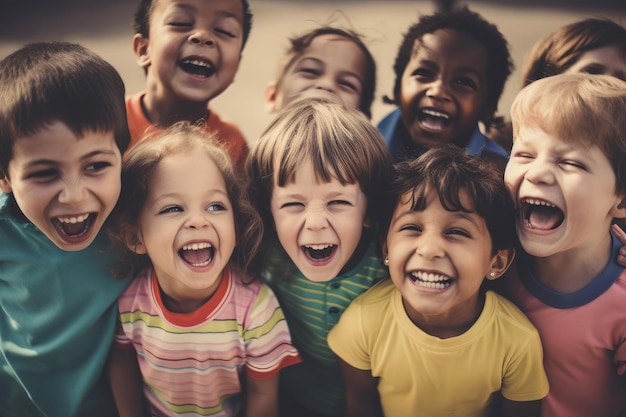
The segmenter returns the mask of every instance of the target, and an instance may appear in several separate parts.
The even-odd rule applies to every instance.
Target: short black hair
[[[33,135],[51,122],[56,120],[64,123],[79,138],[87,131],[106,132],[113,131],[120,152],[124,153],[130,141],[125,104],[125,88],[122,78],[113,66],[91,51],[79,44],[67,42],[36,42],[27,45],[9,55],[0,62],[0,89],[2,96],[0,103],[0,176],[6,175],[9,163],[13,155],[13,145],[16,138]]]
[[[385,239],[396,207],[406,193],[411,193],[411,206],[413,211],[423,211],[428,203],[427,198],[430,192],[435,192],[445,210],[454,211],[475,212],[484,219],[492,242],[492,250],[494,254],[499,250],[517,247],[515,224],[515,206],[500,172],[494,169],[490,162],[480,157],[472,155],[463,148],[450,144],[431,148],[417,158],[400,162],[394,165],[394,178],[384,199],[386,205],[381,230],[383,239]],[[465,191],[469,197],[472,207],[467,207],[461,200],[461,191]]]
[[[140,34],[145,38],[149,38],[149,22],[153,7],[156,0],[140,0],[140,2],[134,16],[133,25],[134,32]],[[251,30],[253,17],[248,0],[241,0],[243,8],[243,28],[242,51],[245,46]]]
[[[417,23],[413,24],[405,34],[397,54],[393,68],[396,75],[393,92],[393,101],[398,104],[399,100],[402,76],[415,50],[415,42],[420,39],[426,34],[432,33],[440,29],[450,29],[470,35],[483,44],[487,52],[488,61],[486,78],[488,83],[487,88],[488,92],[487,104],[495,114],[495,112],[506,82],[514,67],[510,54],[507,41],[495,25],[490,23],[477,13],[470,10],[466,5],[447,12],[441,12],[421,17]]]

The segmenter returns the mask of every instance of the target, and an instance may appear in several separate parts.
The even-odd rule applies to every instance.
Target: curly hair
[[[506,82],[514,67],[508,47],[508,43],[502,34],[495,25],[487,21],[477,13],[470,10],[466,5],[447,12],[441,12],[421,17],[418,22],[412,25],[405,34],[397,54],[393,68],[395,73],[395,81],[393,89],[393,101],[386,98],[386,102],[399,103],[402,75],[411,58],[415,53],[418,45],[417,41],[427,34],[433,33],[440,29],[451,29],[471,36],[483,44],[487,52],[488,60],[486,79],[488,80],[488,89],[487,105],[495,112]]]

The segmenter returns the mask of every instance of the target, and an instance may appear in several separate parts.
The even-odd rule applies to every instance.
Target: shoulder
[[[514,334],[525,341],[529,336],[538,337],[538,333],[535,327],[521,310],[512,302],[506,298],[492,291],[487,291],[486,296],[489,301],[485,302],[493,304],[493,311],[489,314],[492,314],[495,326],[503,329],[509,335],[506,337],[513,341]]]

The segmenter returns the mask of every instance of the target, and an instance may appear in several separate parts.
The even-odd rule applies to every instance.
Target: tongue
[[[201,264],[207,262],[211,259],[212,255],[212,249],[208,248],[203,249],[195,250],[184,250],[181,255],[184,260],[188,263],[195,265]]]
[[[76,223],[63,223],[62,222],[61,227],[64,233],[69,236],[75,236],[79,235],[84,232],[88,224],[87,222],[78,222]]]
[[[447,123],[445,119],[436,117],[428,116],[424,116],[421,120],[423,126],[428,129],[435,130],[442,130],[446,127],[446,123]]]
[[[562,215],[560,210],[544,206],[538,206],[531,208],[528,220],[531,228],[541,230],[549,230],[553,229],[559,225],[562,219]]]

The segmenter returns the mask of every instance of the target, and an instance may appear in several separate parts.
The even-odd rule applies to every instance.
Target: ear
[[[133,36],[133,50],[135,54],[137,64],[144,69],[148,67],[151,63],[149,52],[149,39],[138,33]]]
[[[142,235],[136,227],[127,227],[121,232],[127,247],[133,252],[137,254],[142,255],[147,253],[143,240]]]
[[[0,179],[0,190],[7,194],[12,192],[12,188],[8,179],[7,179],[6,175],[1,172],[3,171],[0,171],[0,176],[2,176]]]
[[[276,82],[270,82],[266,87],[264,93],[265,109],[268,113],[272,113],[276,112],[277,108],[277,91],[278,93]]]
[[[614,218],[626,218],[626,196],[622,196],[621,199],[618,196],[618,202],[615,206],[611,208],[610,215]]]
[[[494,280],[500,277],[505,273],[512,263],[515,257],[515,248],[508,248],[506,249],[502,249],[497,252],[492,259],[492,264],[490,269],[486,275],[487,280]]]

